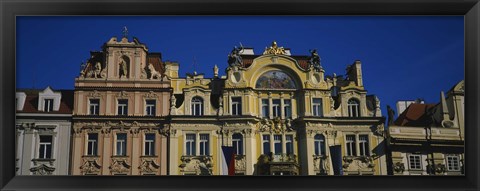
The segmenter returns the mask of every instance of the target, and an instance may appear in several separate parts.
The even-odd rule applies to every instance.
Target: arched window
[[[358,117],[360,116],[360,112],[359,101],[355,99],[354,100],[353,98],[349,100],[347,105],[348,107],[348,116],[351,117]]]
[[[191,107],[192,115],[195,116],[199,116],[203,115],[203,99],[199,97],[194,97],[193,99],[192,97]]]
[[[240,133],[236,133],[232,135],[232,143],[235,154],[236,155],[243,155],[243,137]]]
[[[320,155],[325,155],[326,148],[325,147],[325,137],[321,134],[316,134],[314,138],[314,143],[315,155],[319,156]]]

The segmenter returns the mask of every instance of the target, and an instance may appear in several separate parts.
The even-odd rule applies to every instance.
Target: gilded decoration
[[[276,42],[274,41],[273,41],[271,46],[267,48],[266,46],[264,53],[262,54],[264,55],[268,54],[279,55],[285,55],[286,53],[285,49],[282,47],[278,47]]]
[[[296,87],[295,83],[290,76],[283,72],[279,70],[275,70],[273,71],[269,71],[265,73],[261,76],[258,79],[256,83],[256,88],[267,89],[296,89]]]

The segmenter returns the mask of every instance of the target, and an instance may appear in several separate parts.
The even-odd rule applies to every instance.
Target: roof
[[[147,56],[147,64],[151,63],[154,67],[156,71],[157,71],[161,74],[163,74],[165,71],[164,64],[161,58],[161,54],[159,53],[149,53]]]
[[[39,92],[43,91],[44,90],[32,89],[18,89],[17,92],[24,92],[26,95],[26,97],[24,105],[23,110],[17,110],[17,113],[39,113],[60,114],[72,114],[73,108],[74,95],[74,91],[72,90],[58,90],[54,92],[60,92],[61,94],[61,98],[59,110],[57,111],[46,112],[38,110],[38,104]]]
[[[438,104],[425,104],[413,103],[409,105],[409,107],[402,113],[401,113],[399,117],[395,120],[394,124],[400,126],[426,127],[432,124],[432,111],[435,107]]]
[[[301,68],[305,70],[309,69],[308,68],[308,66],[309,56],[300,56],[296,55],[294,56],[289,56],[292,58],[296,60]],[[246,68],[250,67],[253,62],[254,59],[263,55],[241,55],[244,66]]]

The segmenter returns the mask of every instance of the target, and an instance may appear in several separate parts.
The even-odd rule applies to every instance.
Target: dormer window
[[[54,100],[52,99],[44,99],[44,110],[45,112],[49,112],[53,110],[53,106]]]
[[[360,116],[360,112],[359,103],[356,99],[350,99],[348,102],[347,107],[348,105],[348,116],[351,117],[358,117]]]
[[[192,100],[191,105],[192,115],[195,116],[199,116],[203,115],[203,99],[199,97],[194,97]]]

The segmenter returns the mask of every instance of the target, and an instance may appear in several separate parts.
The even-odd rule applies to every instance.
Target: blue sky
[[[208,78],[213,76],[212,68],[216,64],[220,69],[220,75],[224,74],[224,70],[227,65],[227,56],[233,47],[241,43],[246,47],[253,47],[256,54],[261,54],[266,46],[270,46],[272,41],[277,41],[278,45],[291,49],[292,55],[309,55],[308,49],[317,49],[322,60],[322,65],[328,75],[344,75],[346,66],[358,59],[362,61],[364,84],[369,94],[376,94],[380,99],[384,116],[386,104],[394,106],[396,101],[423,98],[429,103],[439,103],[440,91],[447,91],[455,84],[464,78],[464,16],[145,16],[122,17],[116,16],[48,17],[34,17],[18,16],[17,21],[17,50],[16,60],[17,88],[42,88],[49,86],[55,89],[73,89],[75,77],[79,74],[80,64],[89,58],[89,51],[101,50],[101,46],[113,36],[121,37],[123,27],[128,26],[129,37],[136,37],[149,48],[149,52],[161,52],[164,60],[179,61],[181,77],[194,70],[193,64],[195,59],[197,72],[205,73]]]

